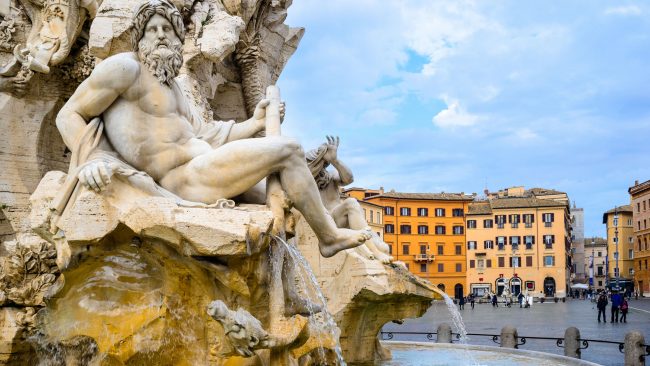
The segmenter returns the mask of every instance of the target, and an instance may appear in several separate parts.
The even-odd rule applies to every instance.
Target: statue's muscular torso
[[[196,137],[189,119],[191,118],[185,98],[177,86],[162,85],[154,75],[141,64],[133,53],[125,53],[114,56],[118,60],[110,60],[116,62],[137,62],[139,71],[132,82],[103,113],[106,135],[117,152],[130,164],[136,168],[146,172],[158,181],[171,170],[186,163],[195,157],[211,150],[210,144]],[[120,77],[119,74],[111,77]]]

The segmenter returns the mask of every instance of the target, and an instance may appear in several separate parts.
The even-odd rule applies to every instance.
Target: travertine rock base
[[[341,331],[340,340],[344,359],[348,362],[371,362],[389,357],[377,341],[377,335],[384,324],[394,319],[415,318],[424,314],[435,294],[430,284],[419,279],[398,265],[385,265],[376,260],[370,260],[361,256],[354,250],[343,251],[330,258],[324,258],[319,253],[317,240],[313,232],[302,218],[297,222],[295,242],[312,267],[323,290],[324,295],[328,302],[328,307]]]

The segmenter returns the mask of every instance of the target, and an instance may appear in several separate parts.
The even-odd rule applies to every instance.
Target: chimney
[[[635,186],[639,184],[639,181],[637,180],[636,179],[634,184]]]

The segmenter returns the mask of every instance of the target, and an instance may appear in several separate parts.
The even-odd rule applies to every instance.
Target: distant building
[[[634,248],[633,253],[635,289],[645,296],[650,296],[650,272],[648,263],[650,260],[650,248],[648,243],[650,240],[650,180],[640,183],[636,180],[634,186],[629,188],[630,199],[633,212],[633,224]]]
[[[539,188],[526,190],[522,187],[513,187],[494,193],[486,192],[487,200],[470,203],[467,218],[466,246],[467,250],[467,284],[471,292],[481,296],[486,292],[501,294],[507,288],[514,294],[527,291],[535,296],[566,297],[568,284],[570,240],[569,236],[570,220],[567,193]]]
[[[570,215],[571,215],[571,240],[572,248],[571,246],[572,262],[572,272],[575,276],[573,280],[574,283],[586,283],[588,276],[588,268],[589,263],[587,263],[584,245],[585,241],[584,238],[584,210],[581,208],[577,208],[574,202]]]
[[[465,215],[474,196],[461,193],[403,193],[391,191],[369,196],[364,201],[384,207],[384,241],[390,246],[392,255],[396,261],[402,261],[412,273],[428,280],[451,296],[459,297],[467,294],[466,283]]]
[[[383,211],[384,207],[370,202],[364,201],[359,201],[361,207],[363,208],[366,221],[373,232],[375,232],[380,238],[384,239]]]
[[[633,230],[633,215],[631,205],[622,205],[609,210],[603,214],[603,224],[606,224],[607,234],[607,244],[608,248],[607,261],[608,287],[612,288],[616,287],[616,281],[618,280],[619,287],[632,291],[634,287],[633,254],[634,235]]]
[[[599,238],[595,237],[595,238],[584,239],[583,243],[584,243],[585,254],[587,265],[587,272],[588,284],[590,284],[591,288],[597,290],[604,289],[607,281],[606,263],[607,253],[607,240],[603,238]],[[588,280],[593,277],[593,284]]]

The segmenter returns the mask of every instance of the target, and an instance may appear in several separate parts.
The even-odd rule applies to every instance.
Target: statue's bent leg
[[[320,240],[320,250],[322,255],[329,257],[341,250],[357,246],[369,239],[370,233],[366,231],[359,231],[337,228],[332,218],[323,206],[319,192],[305,161],[303,150],[297,142],[286,137],[278,136],[234,141],[193,159],[188,163],[173,170],[160,180],[160,185],[187,200],[212,203],[222,198],[231,198],[243,193],[272,173],[279,173],[282,186],[289,198],[303,215]]]

